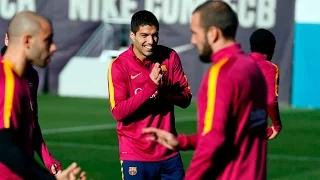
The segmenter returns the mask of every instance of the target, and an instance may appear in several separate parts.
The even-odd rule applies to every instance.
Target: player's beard
[[[199,58],[201,62],[208,63],[212,62],[211,58],[212,50],[206,38],[205,44],[204,44],[202,53],[199,54]]]

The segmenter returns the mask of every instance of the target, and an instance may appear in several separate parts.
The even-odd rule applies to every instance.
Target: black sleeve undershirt
[[[12,135],[12,130],[8,129],[4,130],[0,130],[0,162],[5,165],[14,172],[24,179],[29,180],[33,179],[34,180],[38,179],[45,180],[56,180],[55,176],[51,175],[48,171],[39,165],[33,158],[29,157],[21,151],[18,147],[13,144]]]

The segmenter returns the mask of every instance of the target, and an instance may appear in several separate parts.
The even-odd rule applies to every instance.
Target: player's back
[[[230,146],[230,151],[224,153],[227,165],[221,174],[219,180],[262,180],[266,179],[266,159],[267,145],[265,136],[267,124],[266,101],[266,84],[263,76],[259,68],[253,60],[248,56],[241,52],[230,55],[225,65],[221,70],[221,76],[225,76],[226,80],[231,84],[233,98],[231,99],[230,120],[226,126],[226,132],[227,140]]]
[[[268,94],[268,104],[272,104],[274,102],[274,98],[278,93],[278,89],[277,87],[279,83],[279,70],[277,65],[267,60],[265,56],[264,55],[259,53],[254,52],[250,54],[250,57],[256,62],[263,74],[267,84]]]

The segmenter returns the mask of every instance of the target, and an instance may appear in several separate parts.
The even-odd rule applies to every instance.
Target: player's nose
[[[148,36],[147,41],[146,41],[149,45],[153,45],[154,44],[154,40],[152,36]]]
[[[196,40],[194,35],[192,35],[190,39],[190,43],[193,45],[196,45]]]
[[[56,50],[57,48],[55,43],[52,43],[50,49],[50,53],[53,54]]]

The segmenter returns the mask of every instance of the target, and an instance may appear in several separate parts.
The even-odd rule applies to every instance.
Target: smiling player
[[[120,149],[120,157],[123,176],[125,180],[132,179],[153,179],[160,178],[180,180],[184,178],[184,171],[180,155],[178,151],[172,151],[154,142],[146,141],[141,132],[143,128],[152,127],[163,129],[176,135],[174,111],[174,105],[184,108],[189,106],[192,97],[189,86],[178,55],[175,51],[169,48],[158,44],[159,34],[159,24],[157,18],[150,12],[145,10],[137,12],[132,16],[130,37],[133,43],[131,46],[110,64],[108,74],[109,95],[111,111],[114,118],[118,122],[117,129]]]

